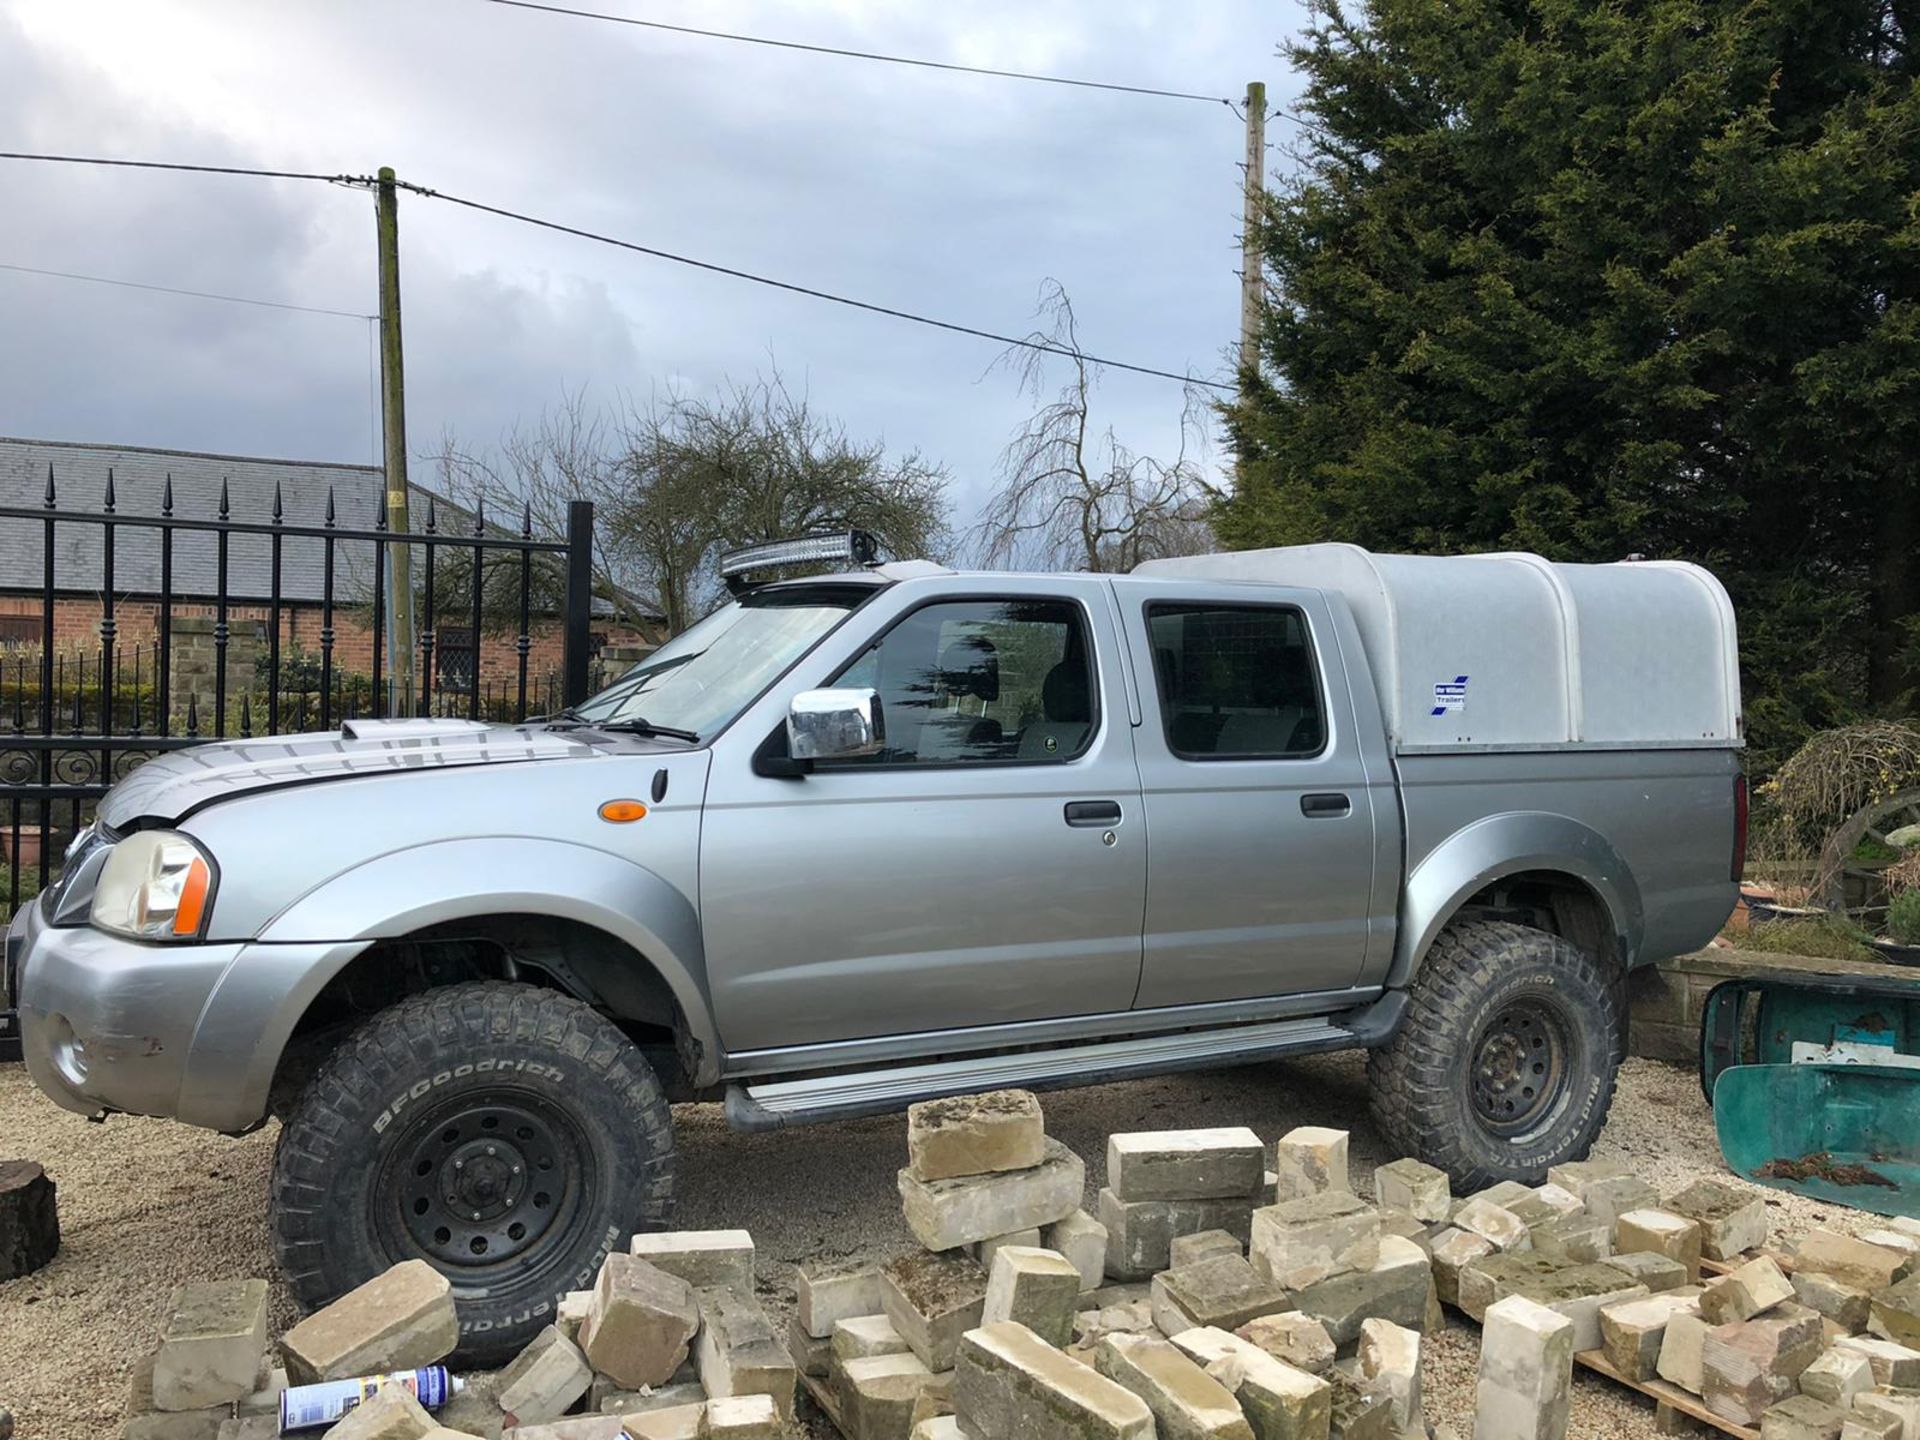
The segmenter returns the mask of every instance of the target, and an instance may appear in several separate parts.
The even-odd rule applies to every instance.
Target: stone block
[[[798,1267],[795,1284],[798,1320],[809,1336],[822,1339],[830,1337],[838,1321],[852,1317],[878,1314],[881,1308],[878,1268],[869,1265],[841,1266],[807,1264]]]
[[[911,1418],[916,1427],[929,1418],[953,1415],[953,1391],[954,1371],[937,1373],[921,1390],[915,1401]]]
[[[1673,1291],[1607,1305],[1599,1311],[1602,1345],[1610,1365],[1635,1383],[1655,1378],[1666,1329],[1673,1318],[1680,1314],[1699,1315],[1697,1292]]]
[[[1116,1133],[1108,1138],[1106,1186],[1122,1201],[1228,1198],[1251,1198],[1261,1186],[1264,1174],[1264,1147],[1258,1136],[1246,1126],[1217,1128]]]
[[[923,1246],[934,1251],[954,1249],[1024,1229],[1052,1224],[1079,1209],[1085,1182],[1084,1162],[1056,1140],[1046,1139],[1039,1162],[1027,1168],[970,1176],[922,1181],[907,1167],[898,1172],[898,1186],[908,1227]]]
[[[1052,1347],[1017,1322],[996,1322],[969,1332],[961,1344],[956,1371],[953,1402],[961,1433],[979,1440],[1018,1436],[1023,1440],[1153,1440],[1154,1420],[1145,1402],[1129,1390]]]
[[[966,1248],[979,1265],[990,1273],[994,1256],[1003,1248],[1014,1247],[1033,1249],[1042,1247],[1042,1230],[1039,1226],[982,1241]]]
[[[614,1253],[603,1261],[579,1335],[580,1347],[591,1367],[628,1389],[666,1384],[688,1356],[691,1342],[701,1323],[695,1291],[684,1281],[628,1254]]]
[[[1235,1251],[1162,1272],[1153,1279],[1149,1306],[1156,1326],[1168,1336],[1190,1329],[1209,1326],[1231,1330],[1257,1317],[1289,1308],[1287,1291],[1262,1275]]]
[[[1234,1395],[1258,1440],[1317,1440],[1330,1434],[1334,1391],[1329,1381],[1289,1365],[1242,1338],[1217,1329],[1201,1327],[1171,1338],[1173,1344]]]
[[[1254,1440],[1253,1432],[1233,1394],[1167,1340],[1143,1335],[1118,1334],[1105,1338],[1097,1348],[1095,1365],[1099,1373],[1139,1397],[1153,1415],[1158,1440]]]
[[[1886,1340],[1909,1346],[1920,1346],[1920,1275],[1914,1275],[1874,1293],[1871,1299],[1868,1327],[1872,1334]]]
[[[580,1349],[551,1324],[540,1331],[513,1361],[500,1372],[495,1390],[496,1403],[510,1425],[534,1425],[561,1418],[589,1391],[594,1379],[594,1372]]]
[[[1372,1207],[1347,1191],[1329,1190],[1259,1210],[1253,1213],[1249,1253],[1253,1266],[1261,1274],[1286,1289],[1299,1289],[1338,1274],[1370,1270],[1378,1260],[1380,1241],[1379,1215]]]
[[[1028,1169],[1042,1164],[1046,1150],[1043,1117],[1038,1099],[1026,1090],[1005,1090],[918,1103],[908,1108],[909,1175],[923,1183]],[[1007,1225],[991,1233],[1004,1233],[1027,1226]]]
[[[1380,1319],[1368,1319],[1362,1323],[1357,1354],[1362,1379],[1389,1399],[1397,1433],[1426,1434],[1421,1381],[1421,1333]]]
[[[1920,1394],[1877,1389],[1856,1395],[1852,1415],[1874,1421],[1898,1420],[1901,1440],[1913,1440],[1920,1435]]]
[[[591,1306],[592,1294],[590,1290],[565,1292],[556,1303],[553,1323],[566,1338],[577,1343],[579,1331]]]
[[[1434,1237],[1431,1243],[1430,1256],[1434,1280],[1439,1298],[1448,1305],[1460,1305],[1459,1276],[1463,1268],[1496,1253],[1492,1242],[1473,1232],[1450,1227]]]
[[[1857,1239],[1906,1254],[1912,1262],[1920,1265],[1920,1234],[1897,1228],[1872,1228],[1857,1232]]]
[[[1479,1235],[1500,1252],[1509,1253],[1532,1249],[1531,1231],[1526,1222],[1507,1208],[1475,1197],[1456,1209],[1451,1218],[1454,1227]]]
[[[695,1288],[726,1287],[748,1296],[754,1294],[755,1248],[748,1230],[730,1230],[653,1232],[633,1235],[629,1253]]]
[[[1702,1254],[1707,1258],[1723,1262],[1733,1261],[1745,1252],[1765,1246],[1768,1228],[1765,1200],[1754,1190],[1717,1180],[1705,1179],[1692,1183],[1665,1203],[1664,1209],[1697,1221],[1702,1227]]]
[[[1801,1393],[1843,1409],[1850,1408],[1853,1396],[1873,1388],[1874,1382],[1871,1364],[1866,1357],[1855,1352],[1833,1349],[1822,1354],[1800,1373],[1798,1383]]]
[[[459,1342],[459,1327],[448,1280],[424,1261],[416,1259],[397,1264],[296,1324],[280,1341],[288,1372],[295,1385],[434,1365],[453,1353]]]
[[[1656,1370],[1659,1378],[1698,1396],[1704,1387],[1703,1356],[1705,1339],[1712,1328],[1702,1317],[1690,1312],[1672,1316],[1664,1333]]]
[[[1337,1354],[1336,1344],[1323,1323],[1302,1311],[1288,1311],[1254,1318],[1237,1328],[1234,1334],[1284,1363],[1310,1374],[1326,1375],[1333,1369]]]
[[[1632,1252],[1609,1256],[1604,1263],[1628,1275],[1629,1279],[1645,1285],[1650,1292],[1659,1293],[1686,1287],[1691,1283],[1687,1267],[1678,1261],[1663,1255],[1646,1252]]]
[[[752,1297],[718,1286],[697,1291],[700,1327],[693,1348],[700,1381],[710,1399],[762,1394],[773,1398],[783,1418],[790,1420],[794,1412],[797,1377],[793,1362],[761,1305]]]
[[[436,1424],[482,1440],[501,1440],[505,1425],[505,1417],[497,1402],[499,1371],[467,1374],[465,1388],[453,1396],[435,1412]]]
[[[1178,1268],[1223,1255],[1245,1257],[1245,1245],[1232,1234],[1224,1230],[1211,1230],[1189,1235],[1175,1236],[1170,1245],[1169,1268]]]
[[[1366,1271],[1337,1274],[1291,1293],[1291,1306],[1321,1322],[1338,1345],[1350,1345],[1358,1336],[1361,1323],[1368,1318],[1386,1319],[1410,1329],[1423,1329],[1430,1323],[1429,1304],[1433,1286],[1430,1262],[1417,1246],[1399,1237],[1383,1237],[1374,1267]]]
[[[1838,1440],[1846,1415],[1841,1409],[1807,1395],[1794,1395],[1772,1407],[1762,1416],[1760,1430],[1761,1440]]]
[[[948,1414],[924,1419],[915,1424],[909,1440],[964,1440],[957,1416]]]
[[[266,1347],[268,1284],[260,1279],[191,1283],[173,1290],[154,1363],[152,1382],[154,1405],[161,1411],[183,1411],[237,1401],[254,1391]]]
[[[704,1389],[697,1379],[641,1391],[610,1391],[600,1396],[598,1404],[591,1407],[605,1415],[631,1415],[704,1403],[706,1398]]]
[[[1827,1229],[1814,1229],[1804,1236],[1795,1250],[1795,1269],[1823,1273],[1870,1293],[1886,1288],[1907,1275],[1913,1268],[1913,1258],[1905,1252],[1877,1245]]]
[[[848,1440],[901,1440],[911,1431],[914,1406],[921,1392],[933,1379],[933,1373],[915,1356],[911,1353],[851,1359],[836,1369],[835,1385],[842,1412],[842,1428]]]
[[[1310,1126],[1298,1127],[1279,1139],[1275,1152],[1275,1203],[1282,1203],[1331,1190],[1350,1191],[1349,1172],[1349,1132],[1342,1130]]]
[[[350,1410],[325,1432],[329,1440],[420,1440],[438,1427],[430,1414],[423,1408],[410,1390],[397,1386],[380,1388],[372,1397]]]
[[[1064,1348],[1071,1342],[1081,1277],[1074,1265],[1059,1253],[1037,1248],[1008,1246],[997,1252],[990,1271],[982,1309],[982,1324],[1016,1320],[1055,1348]]]
[[[1452,1198],[1450,1184],[1446,1173],[1417,1159],[1404,1158],[1376,1168],[1374,1172],[1375,1197],[1377,1205],[1405,1210],[1423,1223],[1443,1222],[1449,1220]]]
[[[910,1254],[896,1258],[881,1268],[881,1295],[884,1312],[915,1355],[932,1371],[954,1368],[962,1334],[981,1323],[988,1277],[964,1251],[941,1254]]]
[[[1104,1187],[1098,1197],[1098,1218],[1108,1231],[1105,1272],[1108,1279],[1124,1281],[1144,1280],[1170,1265],[1173,1238],[1221,1228],[1243,1240],[1249,1235],[1253,1208],[1249,1199],[1239,1198],[1133,1202],[1122,1202]]]
[[[703,1440],[705,1427],[706,1407],[705,1402],[672,1407],[621,1417],[623,1425],[622,1434],[629,1440]],[[525,1440],[525,1437],[517,1436],[511,1440]]]
[[[1809,1311],[1794,1316],[1757,1318],[1718,1325],[1707,1332],[1702,1349],[1702,1398],[1714,1413],[1743,1425],[1757,1425],[1765,1411],[1797,1392],[1797,1377],[1819,1356],[1822,1340],[1819,1319]]]
[[[1660,1201],[1653,1186],[1635,1176],[1615,1176],[1593,1181],[1587,1185],[1581,1196],[1587,1214],[1614,1227],[1620,1215],[1636,1210],[1656,1208]]]
[[[1716,1326],[1747,1320],[1794,1296],[1793,1286],[1770,1257],[1761,1256],[1724,1275],[1716,1277],[1705,1286],[1701,1298],[1701,1311],[1706,1321]]]
[[[1598,1312],[1608,1305],[1645,1296],[1648,1290],[1605,1261],[1567,1267],[1531,1254],[1495,1255],[1465,1267],[1459,1274],[1460,1308],[1480,1319],[1493,1304],[1515,1293],[1559,1312],[1574,1322],[1576,1349],[1584,1351],[1602,1346]]]
[[[1394,1422],[1391,1398],[1383,1391],[1373,1388],[1356,1375],[1342,1368],[1330,1376],[1331,1394],[1330,1436],[1335,1440],[1399,1440],[1399,1431]]]
[[[1689,1281],[1699,1280],[1702,1239],[1702,1229],[1697,1221],[1670,1212],[1651,1208],[1629,1211],[1618,1217],[1614,1227],[1614,1254],[1650,1253],[1676,1261],[1685,1266]]]
[[[1584,1213],[1584,1203],[1579,1196],[1561,1186],[1550,1182],[1534,1188],[1533,1195],[1560,1217]]]
[[[1530,1231],[1534,1228],[1563,1218],[1562,1214],[1535,1193],[1529,1193],[1504,1202],[1501,1207],[1520,1220]]]
[[[1569,1319],[1521,1296],[1509,1296],[1488,1308],[1483,1326],[1475,1405],[1474,1440],[1564,1440],[1568,1425],[1575,1332]]]
[[[784,1420],[773,1397],[763,1394],[711,1398],[706,1404],[705,1421],[707,1440],[779,1440],[785,1432]]]
[[[1092,1364],[1099,1342],[1109,1335],[1122,1333],[1149,1334],[1159,1333],[1151,1320],[1150,1300],[1142,1299],[1137,1301],[1118,1304],[1093,1311],[1082,1311],[1075,1318],[1075,1342],[1067,1349],[1085,1363]]]
[[[1108,1236],[1106,1226],[1083,1210],[1076,1210],[1064,1218],[1042,1228],[1040,1245],[1066,1256],[1080,1273],[1082,1294],[1096,1289],[1104,1282]]]
[[[1376,1207],[1380,1220],[1382,1236],[1393,1235],[1409,1240],[1430,1255],[1434,1229],[1451,1230],[1452,1226],[1431,1227],[1415,1218],[1411,1213],[1396,1207]]]
[[[1876,1337],[1843,1337],[1834,1341],[1832,1348],[1860,1354],[1870,1361],[1876,1386],[1903,1389],[1920,1389],[1920,1351]]]
[[[809,1336],[797,1312],[788,1317],[787,1350],[800,1375],[821,1379],[827,1374],[832,1356],[832,1339]]]
[[[1905,1428],[1897,1414],[1879,1412],[1869,1413],[1856,1409],[1848,1414],[1840,1433],[1840,1440],[1905,1440]]]
[[[1562,1216],[1528,1230],[1533,1250],[1545,1257],[1563,1263],[1591,1263],[1608,1259],[1613,1251],[1611,1225],[1582,1211]]]
[[[1632,1170],[1625,1163],[1615,1160],[1589,1159],[1581,1161],[1567,1162],[1549,1167],[1547,1181],[1580,1198],[1584,1204],[1587,1187],[1591,1184],[1603,1180],[1632,1176]]]
[[[832,1358],[841,1362],[911,1352],[911,1348],[888,1317],[883,1313],[868,1316],[850,1317],[837,1323],[830,1341]]]

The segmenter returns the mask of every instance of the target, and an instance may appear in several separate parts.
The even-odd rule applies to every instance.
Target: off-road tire
[[[561,1294],[590,1287],[604,1257],[636,1231],[664,1229],[672,1218],[675,1162],[669,1108],[653,1070],[623,1033],[587,1005],[563,994],[526,985],[486,982],[446,987],[410,998],[368,1019],[317,1071],[280,1134],[271,1183],[272,1226],[279,1263],[300,1303],[317,1308],[403,1259],[425,1258],[451,1280],[461,1327],[460,1361],[489,1367],[509,1359],[549,1322]]]
[[[1551,1165],[1585,1157],[1604,1123],[1625,1049],[1626,1025],[1621,989],[1608,967],[1558,935],[1512,923],[1468,920],[1451,926],[1434,942],[1410,988],[1408,1007],[1394,1039],[1370,1053],[1369,1078],[1375,1123],[1395,1147],[1445,1170],[1460,1193],[1507,1179],[1537,1185]],[[1554,1094],[1527,1088],[1528,1081],[1554,1080]],[[1503,1081],[1487,1079],[1495,1056]],[[1495,1117],[1505,1105],[1516,1118]],[[1558,1066],[1546,1056],[1558,1047]]]

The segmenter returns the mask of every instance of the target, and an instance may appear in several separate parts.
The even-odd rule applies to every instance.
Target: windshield
[[[594,696],[567,712],[567,717],[591,725],[646,724],[707,737],[726,726],[755,696],[873,592],[870,587],[824,586],[755,592],[728,604],[681,633]]]

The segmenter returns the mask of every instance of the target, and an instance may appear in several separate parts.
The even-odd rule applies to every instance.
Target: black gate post
[[[593,535],[593,504],[587,500],[569,501],[564,622],[564,653],[563,704],[574,705],[587,699],[591,637],[591,551]]]

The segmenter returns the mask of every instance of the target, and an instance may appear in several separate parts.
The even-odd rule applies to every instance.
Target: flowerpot
[[[0,856],[4,856],[7,864],[16,869],[38,868],[43,854],[43,835],[36,825],[33,829],[23,827],[16,832],[10,827],[0,828]]]
[[[1920,967],[1920,945],[1909,945],[1885,938],[1876,938],[1871,941],[1872,946],[1890,963],[1898,965]]]
[[[1751,923],[1757,924],[1780,920],[1809,919],[1820,917],[1827,913],[1823,907],[1782,905],[1770,900],[1751,898],[1746,901]]]

